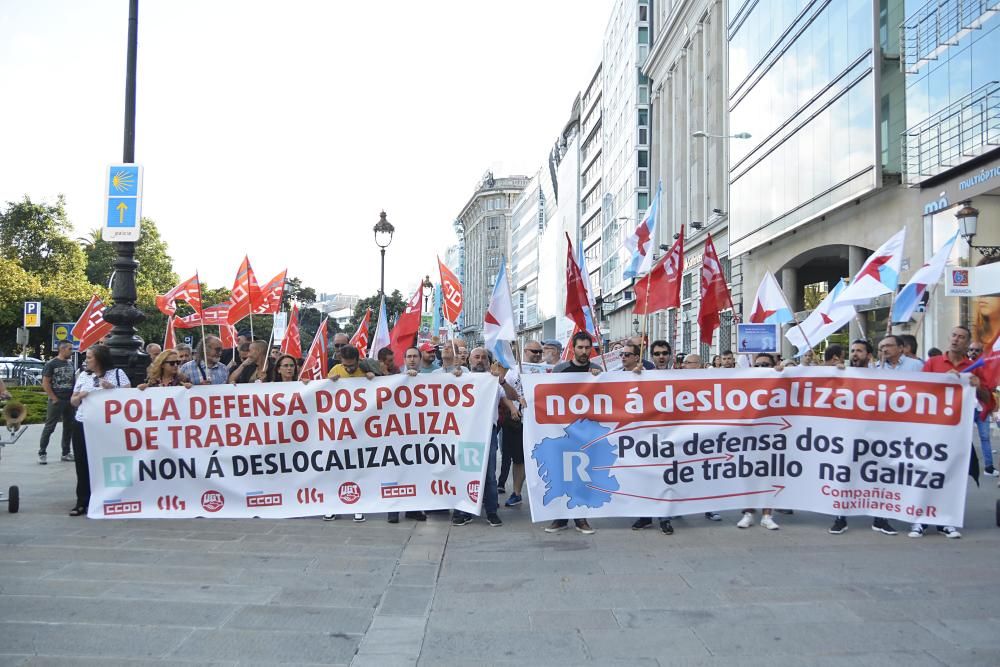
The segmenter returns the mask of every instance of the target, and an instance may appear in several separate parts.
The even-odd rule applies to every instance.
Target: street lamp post
[[[144,382],[149,359],[141,350],[143,341],[136,335],[135,325],[145,319],[144,313],[135,306],[137,298],[135,275],[139,263],[134,259],[136,243],[132,242],[116,242],[114,246],[117,254],[113,264],[114,271],[111,288],[112,304],[104,314],[104,319],[114,325],[108,343],[115,367],[124,369],[133,385]],[[128,24],[123,162],[134,163],[135,143],[135,126],[138,0],[130,0]]]
[[[973,242],[978,230],[978,224],[979,210],[973,207],[970,201],[964,201],[961,208],[956,214],[956,218],[958,222],[960,233],[966,241],[970,247],[978,251],[983,257],[996,257],[1000,256],[1000,247],[996,246],[990,246],[974,245]]]
[[[380,248],[381,260],[380,289],[380,296],[384,298],[384,284],[385,252],[387,247],[391,244],[394,228],[392,224],[387,220],[384,209],[380,214],[380,219],[373,228],[376,245]]]

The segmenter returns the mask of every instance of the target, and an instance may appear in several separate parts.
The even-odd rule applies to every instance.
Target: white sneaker
[[[771,515],[763,515],[760,524],[763,527],[769,530],[777,530],[781,528],[773,519]]]
[[[743,529],[751,527],[753,523],[754,519],[753,514],[749,512],[744,512],[742,517],[737,524],[737,527]]]
[[[326,521],[332,521],[336,520],[337,516],[334,514],[325,514],[327,515],[323,515],[323,520]]]
[[[354,513],[353,521],[358,523],[363,522],[366,520],[365,515],[360,513],[356,513],[355,515]]]
[[[908,533],[908,537],[913,538],[919,538],[923,537],[924,533],[924,529],[922,524],[916,523],[912,524],[910,532]]]
[[[961,538],[960,532],[955,528],[951,526],[944,526],[938,528],[938,532],[944,534],[947,538],[952,539],[956,539]]]

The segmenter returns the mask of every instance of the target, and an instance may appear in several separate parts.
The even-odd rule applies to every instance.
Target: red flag
[[[173,288],[165,295],[158,295],[156,298],[156,304],[161,313],[167,316],[173,316],[176,312],[176,301],[181,300],[185,301],[197,312],[202,311],[202,303],[200,285],[197,272],[194,276],[182,282]]]
[[[463,295],[461,283],[451,270],[438,259],[442,293],[442,308],[444,318],[453,324],[455,324],[462,310],[463,304]]]
[[[238,333],[235,327],[225,322],[219,323],[220,334],[220,338],[222,342],[223,349],[235,349],[238,345]]]
[[[229,311],[228,324],[235,324],[252,313],[261,304],[262,294],[247,256],[245,256],[234,282],[230,299],[231,306]]]
[[[350,341],[351,345],[358,349],[361,358],[365,358],[367,354],[369,342],[369,329],[372,312],[370,308],[368,308],[365,315],[356,332]]]
[[[284,291],[286,279],[287,269],[286,269],[272,279],[261,288],[260,304],[253,311],[254,314],[277,314],[280,310],[281,302]]]
[[[704,344],[711,344],[713,333],[720,324],[720,312],[727,308],[733,311],[733,306],[730,293],[710,233],[706,240],[702,262],[700,291],[701,297],[699,308],[698,319],[700,334],[700,341]]]
[[[312,380],[325,379],[328,371],[328,360],[327,319],[324,318],[315,335],[300,373],[299,380]]]
[[[569,361],[573,359],[575,355],[573,347],[573,337],[578,333],[585,330],[574,324],[574,328],[564,348],[560,359],[564,361]],[[592,347],[590,357],[592,359],[601,355],[600,349],[592,332],[586,332],[591,335]]]
[[[653,267],[647,275],[634,283],[635,301],[634,314],[651,314],[669,308],[680,308],[681,283],[683,264],[683,238],[684,230],[682,226],[678,237],[667,253]]]
[[[392,348],[397,366],[403,368],[406,350],[414,345],[415,339],[420,327],[422,287],[418,286],[416,291],[404,311],[399,317],[390,333],[390,347]]]
[[[228,315],[230,307],[230,302],[226,301],[219,304],[204,309],[199,313],[194,313],[185,317],[177,318],[174,323],[175,328],[189,329],[203,325],[220,326],[224,324],[228,324]]]
[[[94,295],[85,310],[72,329],[72,336],[79,341],[79,351],[82,352],[105,337],[112,330],[113,325],[103,319],[105,307],[102,301],[98,296]]]
[[[582,331],[587,331],[585,307],[589,307],[589,300],[579,267],[574,259],[572,245],[568,233],[566,235],[567,245],[566,296],[565,315],[574,321],[577,327]]]
[[[174,324],[175,318],[173,315],[168,318],[164,341],[161,349],[165,350],[174,349],[176,345],[175,328]]]
[[[290,355],[298,359],[302,358],[302,354],[298,316],[298,309],[296,304],[293,304],[284,336],[281,344],[280,353]]]

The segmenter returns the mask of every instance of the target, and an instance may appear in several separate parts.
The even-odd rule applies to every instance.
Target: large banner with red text
[[[89,518],[244,517],[291,517],[324,514],[456,509],[478,514],[491,434],[497,408],[498,384],[493,375],[469,373],[457,378],[449,374],[297,382],[98,391],[87,397],[85,428],[92,489]]]
[[[594,376],[577,374],[524,375],[526,403],[524,438],[527,481],[533,520],[604,517],[657,517],[746,508],[786,508],[836,515],[868,515],[941,525],[963,525],[975,393],[964,376],[817,367],[777,371],[766,369],[618,372]]]

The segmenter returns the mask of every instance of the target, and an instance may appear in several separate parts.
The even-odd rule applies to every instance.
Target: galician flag
[[[508,369],[513,368],[516,363],[510,344],[516,337],[510,291],[506,273],[506,259],[502,257],[499,269],[488,308],[485,314],[483,327],[484,347],[491,352],[499,363]]]
[[[652,267],[655,244],[654,240],[657,217],[662,188],[662,183],[658,185],[656,194],[643,219],[632,234],[625,239],[624,246],[631,254],[631,258],[624,272],[624,279],[630,279],[648,273]]]
[[[921,301],[929,286],[937,284],[943,275],[948,258],[959,235],[958,231],[946,241],[930,260],[917,270],[895,298],[892,311],[892,319],[894,323],[908,322],[917,306]]]
[[[384,348],[390,346],[391,342],[387,318],[384,294],[380,302],[376,331],[371,343],[371,346],[368,353],[368,358],[376,358],[379,351]]]
[[[871,255],[848,286],[838,297],[838,304],[855,304],[864,303],[883,294],[894,293],[898,285],[905,239],[905,226]]]
[[[780,325],[794,321],[794,316],[781,289],[772,273],[767,271],[757,291],[751,312],[748,319],[749,323],[759,324],[763,323]]]
[[[785,334],[785,338],[797,347],[796,357],[803,355],[812,345],[816,345],[841,328],[856,314],[853,304],[840,302],[839,297],[847,287],[842,278],[835,287],[811,314],[799,326],[793,327]]]

